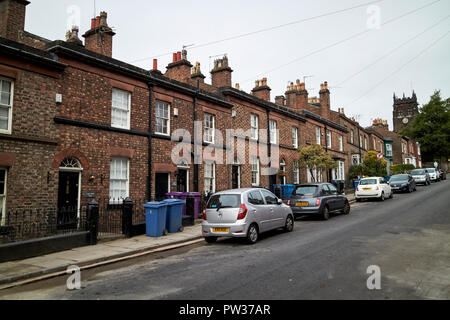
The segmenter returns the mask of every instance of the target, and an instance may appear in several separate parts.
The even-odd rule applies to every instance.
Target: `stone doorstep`
[[[51,254],[49,255],[60,255],[64,253],[64,256],[70,255],[71,259],[58,257],[54,257],[54,259],[60,259],[62,263],[45,269],[44,256],[27,259],[20,261],[6,262],[8,265],[7,270],[16,269],[20,268],[21,262],[25,269],[29,269],[31,271],[24,274],[16,275],[10,274],[13,272],[6,272],[11,276],[4,277],[0,277],[0,290],[9,287],[8,285],[19,281],[40,277],[35,280],[43,280],[47,274],[49,278],[60,275],[68,266],[73,264],[81,267],[85,267],[96,264],[106,264],[111,261],[139,254],[143,254],[147,251],[158,249],[164,250],[165,246],[169,250],[179,247],[184,243],[204,238],[197,231],[198,225],[190,227],[183,233],[172,234],[178,237],[172,237],[171,241],[167,238],[167,241],[152,241],[151,245],[145,245],[145,240],[134,243],[139,243],[139,247],[133,248],[127,248],[126,245],[119,245],[115,246],[111,245],[115,242],[121,242],[133,240],[134,239],[123,239],[104,243],[93,246],[87,246]],[[88,251],[92,250],[95,257],[83,260],[78,259],[73,259],[74,256],[85,255],[84,250]],[[101,254],[106,249],[114,251],[114,254],[105,255]],[[166,238],[168,236],[157,238],[151,238],[151,240]],[[197,232],[185,232],[190,229]],[[99,248],[97,246],[108,247],[109,248]],[[27,260],[32,260],[30,264]],[[90,252],[86,252],[88,256]],[[0,271],[2,265],[0,263]],[[181,235],[187,235],[184,237]],[[145,236],[139,236],[144,238]]]

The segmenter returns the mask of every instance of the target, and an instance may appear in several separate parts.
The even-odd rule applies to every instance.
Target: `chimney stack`
[[[187,51],[183,49],[183,55],[181,51],[173,54],[173,62],[166,67],[167,69],[165,76],[178,81],[189,83],[191,76],[191,71],[192,65],[187,59]]]
[[[82,36],[85,38],[85,45],[86,49],[105,56],[112,57],[112,53],[113,37],[115,34],[112,29],[108,26],[107,21],[107,12],[101,12],[99,16],[91,20],[91,29]]]
[[[68,31],[68,37],[67,42],[76,44],[82,46],[83,46],[83,42],[80,40],[78,35],[79,29],[77,26],[73,26],[71,31],[72,32]]]
[[[308,93],[306,89],[305,88],[305,83],[303,83],[298,79],[297,78],[295,85],[292,81],[290,84],[287,88],[287,90],[285,94],[286,98],[286,105],[291,108],[296,110],[301,109],[307,109],[308,99]]]
[[[228,59],[226,55],[224,57],[220,59],[216,59],[214,62],[214,67],[211,71],[212,81],[212,86],[217,87],[231,87],[232,85],[232,74],[233,70],[229,67],[228,63]]]
[[[281,96],[279,96],[275,97],[275,102],[276,104],[281,106],[285,106],[286,99],[285,98],[282,94]]]
[[[191,79],[194,80],[195,84],[194,82],[195,85],[198,80],[199,82],[200,83],[204,83],[204,79],[206,78],[202,73],[200,67],[200,62],[197,61],[195,65],[191,70]]]
[[[267,78],[263,78],[262,80],[256,80],[255,83],[255,87],[252,91],[253,95],[258,98],[262,99],[266,101],[270,101],[270,93],[271,89],[267,84]]]
[[[330,119],[330,112],[331,114],[330,107],[330,92],[328,89],[328,83],[326,82],[322,84],[321,85],[321,89],[319,93],[320,95],[320,114],[323,118]]]
[[[23,0],[0,0],[0,36],[17,42],[20,38],[20,34],[24,31],[25,22],[26,6],[31,2]]]

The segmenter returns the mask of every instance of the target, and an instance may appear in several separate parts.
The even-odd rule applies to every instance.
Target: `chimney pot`
[[[240,90],[240,84],[238,83],[236,83],[235,86],[236,89]]]
[[[320,87],[322,91],[324,88],[324,84],[321,84]]]
[[[181,52],[177,52],[177,61],[180,61],[181,59]]]
[[[157,64],[158,59],[157,61],[157,59],[153,59],[153,70],[157,70],[158,69]]]
[[[98,16],[96,18],[96,23],[95,27],[99,27],[100,26],[101,18],[102,17]]]
[[[91,29],[94,29],[96,25],[96,18],[92,18],[91,21]]]
[[[173,62],[176,62],[177,60],[177,53],[173,53]]]

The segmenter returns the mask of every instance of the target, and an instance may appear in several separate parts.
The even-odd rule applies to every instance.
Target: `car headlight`
[[[404,187],[408,185],[408,183],[404,183],[400,186]]]

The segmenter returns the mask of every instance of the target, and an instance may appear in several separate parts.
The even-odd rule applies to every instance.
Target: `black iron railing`
[[[4,216],[0,211],[0,243],[8,243],[28,240],[87,230],[86,217],[86,211],[84,207],[79,210],[71,208],[25,208],[8,211]]]

